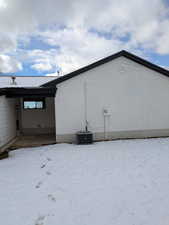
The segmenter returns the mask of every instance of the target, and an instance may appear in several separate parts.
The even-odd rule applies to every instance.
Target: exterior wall
[[[87,86],[87,119],[89,124],[89,128],[94,134],[96,140],[119,138],[134,138],[160,136],[169,136],[169,105],[168,101],[169,97],[169,78],[159,73],[147,68],[124,57],[120,57],[110,62],[93,69],[58,85],[55,101],[56,109],[56,133],[58,142],[68,142],[75,141],[75,133],[85,129],[85,117],[84,82]],[[105,108],[108,112],[108,116],[105,117],[106,137],[104,131],[104,118],[103,111]]]
[[[1,147],[6,144],[14,138],[15,138],[16,134],[16,121],[15,104],[15,100],[13,99],[9,99],[4,96],[0,96],[0,147]]]
[[[21,131],[22,133],[27,135],[32,134],[50,134],[55,133],[55,119],[54,98],[46,98],[45,103],[46,104],[44,109],[28,109],[24,110],[23,107],[23,100],[21,100]]]

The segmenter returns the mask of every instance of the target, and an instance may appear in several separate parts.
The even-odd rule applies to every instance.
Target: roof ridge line
[[[162,74],[168,77],[169,77],[169,71],[157,65],[131,53],[125,50],[122,50],[114,54],[99,60],[86,66],[74,71],[63,76],[57,78],[51,81],[47,82],[40,86],[46,87],[50,86],[54,86],[60,83],[72,78],[90,70],[94,68],[109,62],[119,57],[123,56],[142,65],[146,67]]]

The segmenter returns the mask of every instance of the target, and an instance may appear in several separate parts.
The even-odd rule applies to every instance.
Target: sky
[[[54,76],[63,75],[105,57],[115,53],[123,49],[133,53],[167,69],[169,68],[169,0],[153,0],[151,1],[145,0],[63,0],[0,0],[0,73],[20,75],[49,75]]]

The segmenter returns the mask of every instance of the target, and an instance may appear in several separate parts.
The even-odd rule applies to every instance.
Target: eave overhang
[[[9,98],[18,98],[22,97],[29,98],[46,97],[55,97],[56,91],[57,90],[56,87],[48,88],[50,87],[31,87],[27,88],[19,87],[7,87],[9,88],[4,88],[0,89],[0,95],[4,95]]]

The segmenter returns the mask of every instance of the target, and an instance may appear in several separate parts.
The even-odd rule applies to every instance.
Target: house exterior
[[[169,71],[164,69],[134,55],[126,51],[122,51],[64,76],[53,79],[38,86],[26,88],[20,87],[9,87],[0,89],[1,96],[0,99],[0,145],[4,144],[16,135],[16,121],[21,121],[18,130],[23,134],[55,133],[57,143],[67,142],[76,142],[76,133],[79,131],[84,131],[86,127],[94,134],[94,140],[107,140],[122,138],[140,138],[169,136]],[[44,98],[47,105],[46,110],[27,110],[21,109],[24,99],[32,99]],[[18,101],[21,102],[17,106],[20,109],[16,119],[16,105]]]
[[[39,76],[33,77],[19,76],[14,79],[10,76],[0,76],[0,149],[4,149],[5,146],[11,143],[17,136],[24,135],[34,135],[39,134],[46,133],[50,134],[55,133],[55,115],[54,104],[55,90],[46,88],[39,88],[39,86],[46,82],[53,80],[56,77],[45,77]],[[23,104],[24,99],[32,100],[33,99],[43,99],[45,98],[45,109],[24,109]]]

